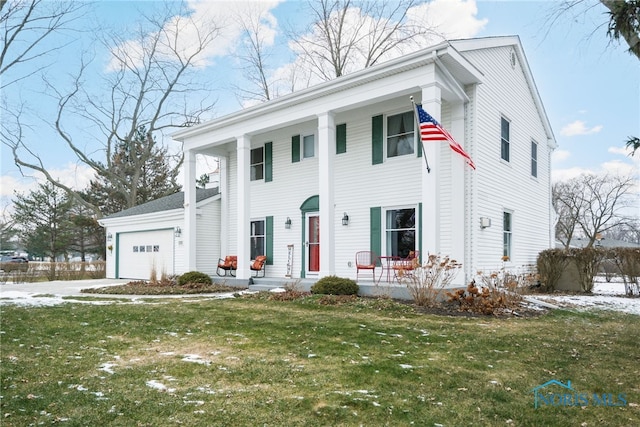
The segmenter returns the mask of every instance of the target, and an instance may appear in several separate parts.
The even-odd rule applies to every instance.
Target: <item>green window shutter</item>
[[[372,117],[372,164],[379,164],[383,162],[384,141],[383,130],[383,115]]]
[[[265,219],[265,254],[267,257],[267,265],[273,265],[273,216],[267,216]]]
[[[423,255],[421,255],[421,260],[423,261],[426,259],[424,255],[422,249],[422,234],[423,236],[422,229],[422,219],[423,205],[421,201],[418,205],[418,247],[419,253]]]
[[[417,157],[422,157],[422,144],[419,132],[419,128],[418,131],[418,135],[416,139],[417,149]]]
[[[265,174],[264,176],[265,182],[272,182],[272,172],[273,167],[272,160],[272,142],[267,142],[264,146],[264,158]]]
[[[381,255],[381,250],[382,228],[381,207],[371,207],[370,210],[370,250],[376,254]]]
[[[300,135],[293,135],[291,141],[291,145],[292,163],[299,162],[300,160]]]
[[[346,153],[347,149],[347,143],[346,124],[340,124],[336,126],[336,154]]]

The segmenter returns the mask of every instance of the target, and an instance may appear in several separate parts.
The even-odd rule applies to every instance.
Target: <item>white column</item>
[[[237,244],[238,269],[235,276],[239,279],[249,279],[250,275],[250,249],[249,245],[250,213],[250,139],[248,135],[243,135],[237,138]]]
[[[229,223],[229,188],[228,165],[228,156],[218,158],[219,178],[220,210],[220,257],[224,257],[228,255]]]
[[[423,208],[422,229],[422,247],[423,253],[420,257],[424,260],[427,254],[437,254],[440,250],[440,202],[439,183],[440,165],[439,165],[441,146],[442,142],[435,142],[425,142],[423,155],[427,158],[430,168],[430,173],[423,167],[422,178],[422,204]],[[437,120],[440,121],[441,115],[441,88],[434,83],[422,88],[422,106],[424,110]]]
[[[445,254],[458,261],[462,263],[466,272],[465,247],[465,236],[468,224],[465,218],[466,207],[465,204],[465,171],[470,168],[462,156],[452,151],[451,158],[452,187],[451,202],[451,217],[452,227],[451,234],[451,253]],[[464,147],[465,135],[465,128],[464,105],[461,101],[452,105],[451,110],[451,122],[449,132],[459,144]],[[461,273],[457,279],[461,281],[464,280]],[[448,149],[444,141],[445,149]]]
[[[197,270],[196,259],[197,236],[196,217],[196,156],[194,150],[188,150],[185,152],[184,167],[185,176],[184,191],[184,227],[181,237],[182,241],[186,241],[186,246],[184,249],[184,265],[185,271],[193,271]]]
[[[320,218],[320,277],[335,274],[335,223],[336,221],[335,212],[333,171],[335,151],[335,129],[334,116],[332,112],[326,112],[318,115],[318,146],[319,168],[319,196]]]

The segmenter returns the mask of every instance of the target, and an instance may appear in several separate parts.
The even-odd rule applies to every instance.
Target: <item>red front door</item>
[[[316,274],[320,271],[320,231],[319,216],[316,212],[312,214],[307,214],[307,273]]]

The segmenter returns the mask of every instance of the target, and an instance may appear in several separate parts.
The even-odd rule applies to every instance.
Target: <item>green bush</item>
[[[189,283],[193,283],[212,284],[212,280],[210,276],[204,273],[196,271],[191,271],[185,273],[178,277],[178,285],[182,286]]]
[[[350,279],[338,277],[334,275],[324,277],[317,281],[311,288],[311,292],[314,294],[337,295],[357,295],[359,288],[356,282]]]

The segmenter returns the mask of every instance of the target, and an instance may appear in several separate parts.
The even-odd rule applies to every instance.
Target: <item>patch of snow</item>
[[[158,381],[154,380],[150,380],[146,382],[146,385],[151,388],[156,389],[160,391],[173,392],[176,390],[174,389],[168,388],[163,384]]]
[[[114,374],[115,373],[112,368],[116,366],[117,366],[117,364],[111,363],[104,363],[104,364],[100,366],[99,370],[106,372],[110,374]]]
[[[195,354],[185,354],[187,355],[183,355],[182,361],[201,364],[208,365],[210,364],[210,361],[204,359],[200,356]]]
[[[611,310],[626,313],[640,315],[640,298],[627,297],[625,294],[624,282],[613,279],[611,282],[596,280],[593,290],[591,295],[548,295],[540,296],[539,299],[564,307],[572,307],[584,309],[596,309]]]

